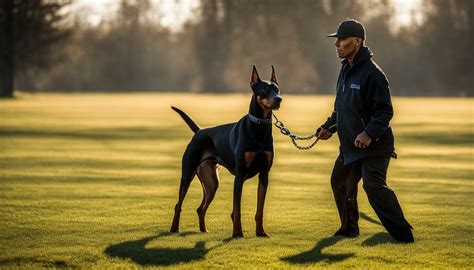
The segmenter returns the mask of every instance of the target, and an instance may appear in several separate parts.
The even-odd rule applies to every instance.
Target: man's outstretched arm
[[[318,138],[322,140],[326,140],[330,138],[334,132],[335,133],[337,130],[337,112],[334,104],[334,110],[331,115],[323,125],[321,125],[320,129],[319,127],[316,133],[317,137]]]

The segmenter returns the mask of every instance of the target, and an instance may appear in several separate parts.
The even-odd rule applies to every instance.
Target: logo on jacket
[[[350,87],[352,89],[360,90],[360,85],[355,84],[351,84]]]

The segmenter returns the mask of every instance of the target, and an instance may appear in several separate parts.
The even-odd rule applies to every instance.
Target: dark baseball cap
[[[339,38],[346,37],[359,37],[364,39],[365,41],[365,29],[363,25],[358,21],[353,19],[348,19],[343,21],[339,24],[339,25],[336,33],[330,34],[326,36],[329,37],[335,37]]]

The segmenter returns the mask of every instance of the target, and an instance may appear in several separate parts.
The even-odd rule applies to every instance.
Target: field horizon
[[[360,181],[358,194],[361,236],[349,239],[331,236],[339,227],[339,220],[329,181],[333,163],[338,153],[337,136],[328,141],[321,141],[310,151],[301,151],[294,148],[290,140],[274,128],[275,160],[271,171],[264,216],[265,227],[270,239],[256,238],[254,217],[256,206],[257,178],[250,179],[244,185],[242,203],[242,222],[245,239],[231,239],[232,225],[230,218],[232,203],[233,176],[223,167],[220,171],[219,188],[206,216],[209,233],[200,233],[196,211],[202,199],[202,190],[196,177],[183,204],[179,234],[168,234],[178,194],[181,158],[192,133],[182,120],[169,106],[176,106],[183,110],[202,128],[238,121],[248,110],[251,93],[213,94],[181,93],[70,93],[66,94],[48,93],[32,94],[20,93],[12,100],[0,100],[0,229],[0,268],[35,268],[42,267],[75,268],[177,268],[190,269],[215,268],[324,268],[339,269],[352,268],[377,269],[422,268],[472,268],[474,264],[474,202],[473,165],[474,121],[474,98],[393,97],[395,115],[392,121],[399,159],[392,159],[388,174],[388,184],[396,193],[407,218],[414,228],[415,244],[397,244],[385,231],[368,202]],[[276,115],[290,130],[299,135],[309,135],[331,114],[334,96],[288,95],[283,94],[283,103]]]

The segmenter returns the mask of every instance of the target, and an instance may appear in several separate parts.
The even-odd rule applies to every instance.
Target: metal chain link
[[[298,149],[301,150],[308,150],[315,146],[316,144],[319,140],[319,138],[317,138],[314,142],[307,146],[302,146],[298,145],[296,141],[299,140],[310,140],[315,137],[316,137],[316,132],[313,134],[304,137],[298,136],[294,134],[287,128],[284,125],[276,116],[274,113],[273,115],[276,121],[274,124],[280,131],[283,135],[290,137],[294,146]]]

